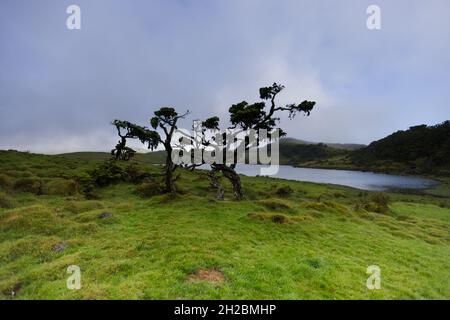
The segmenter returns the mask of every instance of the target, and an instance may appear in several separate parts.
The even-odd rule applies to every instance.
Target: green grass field
[[[450,199],[444,188],[436,194],[377,194],[344,187],[281,180],[259,177],[243,177],[246,200],[233,201],[227,181],[222,182],[227,188],[225,201],[216,201],[204,172],[179,171],[178,189],[181,193],[174,197],[166,195],[142,196],[152,192],[150,184],[118,181],[97,187],[86,196],[82,188],[86,173],[100,165],[102,161],[76,157],[49,156],[0,151],[0,299],[15,299],[450,299]],[[67,268],[70,264],[81,267],[81,290],[70,290],[66,288]],[[371,264],[381,267],[381,290],[370,290],[366,287],[367,269]],[[161,167],[141,163],[135,166],[158,180]]]

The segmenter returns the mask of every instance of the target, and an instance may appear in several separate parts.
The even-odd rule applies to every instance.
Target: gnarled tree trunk
[[[166,192],[169,193],[175,193],[176,191],[173,177],[173,173],[175,169],[175,166],[171,158],[172,148],[169,142],[168,144],[165,144],[166,153],[167,153],[166,159],[165,170],[165,184]]]
[[[224,198],[224,189],[220,183],[219,181],[219,177],[216,176],[218,170],[213,168],[212,169],[212,170],[208,172],[208,175],[210,179],[210,183],[212,187],[217,189],[216,199],[219,200],[223,200]]]
[[[235,199],[240,200],[243,198],[242,184],[241,183],[240,177],[237,173],[234,168],[235,167],[234,165],[228,166],[224,164],[213,164],[212,167],[213,169],[220,170],[227,179],[231,182],[232,186],[233,192]]]

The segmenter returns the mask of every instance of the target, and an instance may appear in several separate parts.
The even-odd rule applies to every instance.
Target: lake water
[[[438,183],[432,180],[417,177],[401,176],[369,172],[340,170],[304,168],[300,168],[284,165],[280,165],[278,173],[270,177],[292,180],[342,185],[367,190],[378,191],[382,191],[390,189],[419,189],[432,187]],[[236,167],[237,172],[245,175],[252,176],[261,175],[260,168],[268,166],[256,165],[249,165],[241,164]]]

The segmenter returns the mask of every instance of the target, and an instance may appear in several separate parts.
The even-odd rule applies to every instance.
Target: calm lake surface
[[[280,165],[278,173],[270,177],[301,181],[334,184],[347,186],[365,190],[380,191],[391,189],[417,189],[428,188],[434,186],[439,183],[433,180],[416,177],[401,176],[369,172],[340,170],[303,168],[299,168],[285,165]],[[237,172],[249,176],[261,175],[260,169],[268,166],[256,165],[249,165],[241,164],[236,167]]]

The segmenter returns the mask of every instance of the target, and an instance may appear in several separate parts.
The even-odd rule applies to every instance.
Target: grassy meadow
[[[449,189],[441,186],[437,192],[413,194],[368,192],[345,187],[281,180],[263,177],[242,177],[246,199],[234,202],[227,180],[221,181],[226,188],[226,200],[217,202],[204,171],[189,171],[178,169],[178,196],[159,194],[162,167],[139,159],[133,163],[108,164],[106,160],[96,160],[87,156],[49,156],[0,150],[0,299],[450,299],[450,204]],[[366,287],[367,269],[371,264],[381,267],[381,290],[370,290]],[[81,269],[81,290],[66,289],[68,265],[78,265]]]

